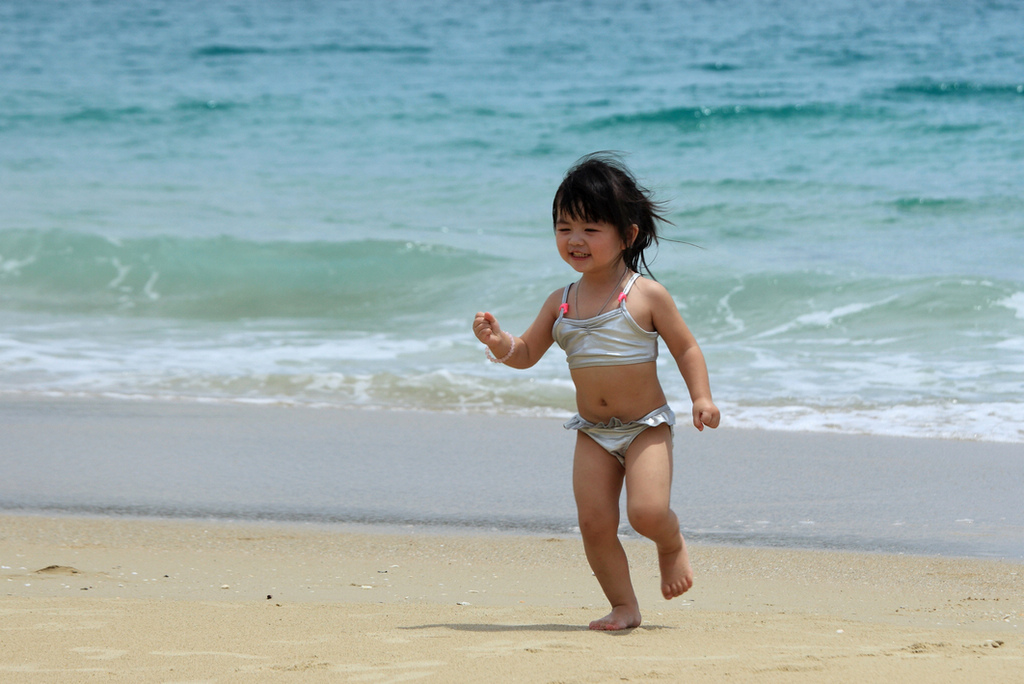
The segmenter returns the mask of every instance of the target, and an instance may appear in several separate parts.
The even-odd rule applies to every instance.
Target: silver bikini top
[[[573,319],[564,317],[569,307],[567,300],[571,284],[565,288],[559,314],[552,328],[553,338],[566,353],[569,369],[598,366],[612,366],[638,364],[656,360],[658,354],[657,333],[643,330],[626,309],[626,296],[639,275],[634,273],[619,296],[619,302],[616,308],[588,319]]]

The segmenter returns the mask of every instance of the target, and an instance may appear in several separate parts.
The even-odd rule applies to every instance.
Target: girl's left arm
[[[649,285],[645,289],[651,305],[652,321],[655,329],[665,342],[679,369],[688,389],[693,405],[693,424],[699,431],[706,427],[715,428],[719,425],[720,413],[713,401],[707,367],[703,354],[695,338],[684,321],[672,297],[664,287],[657,283],[648,281]]]

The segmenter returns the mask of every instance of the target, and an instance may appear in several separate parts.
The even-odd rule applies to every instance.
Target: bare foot
[[[625,606],[616,606],[608,615],[598,620],[592,621],[589,626],[590,630],[615,631],[638,627],[641,623],[641,616],[638,608]]]
[[[680,533],[679,540],[679,546],[666,552],[659,550],[659,562],[662,578],[662,593],[666,600],[674,598],[688,591],[694,583],[694,579],[684,538]]]

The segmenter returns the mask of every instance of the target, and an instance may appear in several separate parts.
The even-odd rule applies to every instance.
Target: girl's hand
[[[720,412],[711,400],[699,400],[694,402],[693,407],[693,424],[699,431],[703,430],[705,426],[711,428],[717,428],[720,421]]]
[[[473,325],[473,330],[476,337],[496,355],[495,346],[505,346],[505,338],[497,321],[491,313],[487,312],[478,312],[475,317]]]

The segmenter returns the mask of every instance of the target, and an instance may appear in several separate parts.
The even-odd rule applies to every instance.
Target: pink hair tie
[[[563,315],[568,314],[569,309],[569,305],[567,302],[563,302],[560,306],[559,309],[560,311]]]
[[[625,292],[621,292],[618,298],[618,302],[620,303],[626,299],[627,297],[627,293]]]

